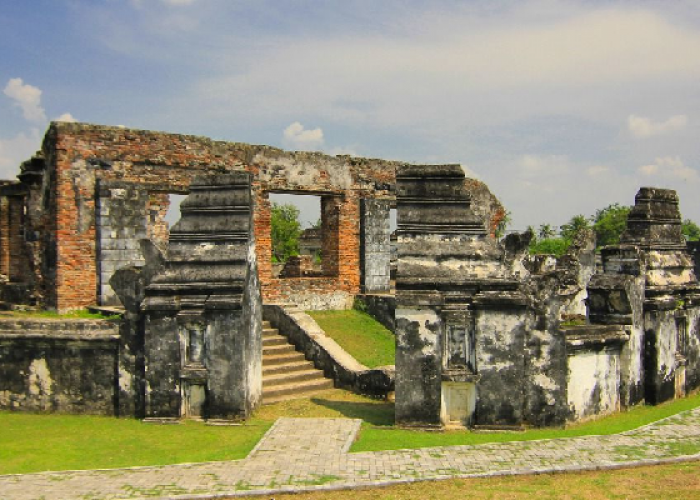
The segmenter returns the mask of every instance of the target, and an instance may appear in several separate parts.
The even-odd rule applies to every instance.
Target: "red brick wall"
[[[46,229],[56,237],[56,277],[46,276],[47,304],[63,311],[93,305],[97,299],[97,280],[95,210],[95,186],[99,180],[140,183],[148,191],[186,192],[194,175],[246,169],[254,174],[254,224],[259,270],[265,301],[280,299],[297,293],[299,284],[272,279],[271,260],[271,243],[269,239],[270,209],[267,193],[271,191],[304,193],[321,195],[325,204],[335,204],[337,213],[324,222],[326,266],[329,276],[305,284],[319,293],[341,291],[358,294],[360,281],[359,254],[359,199],[363,196],[394,196],[389,190],[394,182],[395,163],[390,162],[327,156],[317,153],[291,153],[268,147],[213,141],[208,138],[71,123],[54,123],[50,127],[44,147],[48,176],[53,174],[56,214],[54,232],[49,222]],[[160,216],[166,208],[163,198],[153,194],[152,205]],[[162,237],[164,230],[163,222],[156,222],[151,231],[152,236]],[[44,238],[49,251],[51,234]]]

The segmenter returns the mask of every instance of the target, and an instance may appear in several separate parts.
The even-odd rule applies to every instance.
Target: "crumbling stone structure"
[[[592,296],[590,301],[591,313],[597,321],[626,322],[632,326],[631,352],[636,354],[627,356],[626,368],[635,382],[625,388],[625,398],[631,405],[643,399],[653,404],[685,395],[686,391],[700,385],[699,365],[700,345],[699,319],[700,289],[694,269],[694,263],[681,232],[681,217],[678,207],[678,197],[673,190],[643,188],[636,194],[635,205],[628,216],[627,230],[622,234],[620,246],[607,247],[602,251],[604,278],[596,278],[591,286],[598,286],[598,296]],[[610,319],[603,319],[607,311]]]
[[[562,259],[526,256],[528,236],[510,235],[502,246],[488,235],[484,219],[475,214],[461,169],[453,165],[437,166],[399,166],[397,174],[398,236],[399,257],[396,288],[396,416],[398,424],[426,426],[457,425],[496,427],[557,425],[611,412],[645,401],[655,403],[679,396],[700,384],[697,373],[700,333],[697,296],[698,284],[680,229],[681,220],[675,191],[641,188],[620,245],[603,249],[604,274],[595,274],[594,241],[591,232],[582,232]]]
[[[145,263],[137,241],[147,237],[164,249],[168,233],[164,215],[168,210],[168,194],[186,194],[196,175],[246,171],[252,174],[254,228],[262,292],[266,301],[297,303],[306,307],[346,307],[354,295],[364,289],[389,290],[389,272],[372,263],[372,274],[364,273],[364,262],[375,262],[376,248],[388,247],[389,235],[374,229],[371,222],[381,209],[388,213],[393,195],[395,162],[328,156],[316,153],[290,153],[270,147],[215,141],[205,138],[73,123],[51,123],[40,153],[21,166],[20,182],[0,186],[1,219],[13,226],[2,236],[11,239],[2,248],[5,273],[12,274],[10,282],[21,282],[39,304],[62,311],[98,304],[111,305],[119,302],[108,281],[118,268]],[[322,259],[323,277],[281,280],[272,275],[269,193],[312,194],[318,196],[321,209]],[[361,211],[366,203],[388,199],[363,220]],[[361,247],[362,237],[368,243]]]
[[[262,308],[252,225],[250,174],[243,171],[206,178],[197,178],[190,186],[190,194],[181,205],[183,217],[172,229],[162,271],[146,286],[144,300],[141,307],[145,314],[144,336],[145,380],[145,415],[154,418],[187,416],[217,418],[247,417],[261,401],[262,384],[261,345]]]
[[[261,304],[291,304],[306,309],[345,309],[360,295],[368,310],[377,310],[396,334],[396,417],[399,425],[503,427],[558,425],[611,412],[645,401],[658,402],[683,395],[700,384],[700,295],[693,262],[681,234],[677,197],[673,191],[645,188],[639,192],[620,245],[602,250],[603,272],[597,273],[593,233],[580,232],[565,257],[528,256],[529,234],[510,235],[500,242],[493,235],[506,212],[482,182],[467,178],[459,165],[421,165],[298,152],[170,134],[82,124],[52,123],[39,153],[21,166],[19,181],[0,184],[0,301],[38,305],[63,311],[97,304],[124,308],[119,325],[25,335],[10,327],[0,330],[0,407],[98,413],[156,418],[246,418],[261,401]],[[279,276],[272,272],[269,194],[279,192],[317,195],[321,209],[320,243],[322,259],[320,270],[312,266],[310,256],[302,256]],[[392,243],[389,220],[394,205],[398,213],[395,301],[390,296]],[[187,194],[180,221],[170,229],[165,219],[172,193]],[[93,383],[75,383],[94,363],[97,371]]]
[[[398,243],[398,263],[396,287],[396,418],[398,423],[425,425],[480,423],[471,417],[476,413],[485,422],[517,423],[523,420],[521,397],[524,365],[522,359],[525,332],[532,320],[518,282],[506,269],[503,251],[489,234],[483,220],[472,211],[462,169],[457,165],[401,166],[397,173]],[[490,396],[492,391],[502,395],[496,400]]]

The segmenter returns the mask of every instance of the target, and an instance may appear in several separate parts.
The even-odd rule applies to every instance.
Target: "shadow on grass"
[[[311,403],[328,408],[337,412],[348,418],[356,418],[375,426],[394,426],[394,404],[385,402],[369,403],[339,401],[315,397],[311,397]]]

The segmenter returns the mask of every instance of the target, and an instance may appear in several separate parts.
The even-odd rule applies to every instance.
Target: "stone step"
[[[307,369],[297,371],[264,375],[263,376],[263,391],[264,393],[271,389],[282,385],[305,382],[324,379],[324,375],[323,372],[312,367],[307,367]]]
[[[268,322],[264,322],[263,329],[263,404],[268,404],[284,400],[306,397],[310,395],[333,387],[333,381],[325,378],[322,371],[315,369],[312,362],[306,360],[303,353],[296,351],[294,347],[285,336],[279,334],[278,329],[272,327]]]
[[[279,354],[269,354],[263,356],[263,366],[267,366],[282,365],[289,363],[301,361],[305,361],[304,354],[296,351],[292,351]]]
[[[280,335],[276,335],[274,336],[264,336],[262,340],[263,346],[264,347],[272,346],[277,345],[289,345],[288,340],[284,337]]]
[[[299,361],[295,361],[273,365],[268,365],[263,360],[263,379],[265,377],[282,373],[289,374],[313,368],[313,363],[304,359]]]
[[[271,321],[263,321],[262,324],[262,328],[264,329],[268,329],[273,328],[270,322]]]
[[[290,352],[295,352],[295,346],[288,343],[286,343],[279,345],[263,345],[263,358],[268,355],[276,355],[285,353]]]
[[[328,379],[323,379],[302,384],[288,384],[276,386],[272,389],[263,391],[263,404],[269,404],[283,400],[306,397],[317,392],[333,388],[333,381]]]

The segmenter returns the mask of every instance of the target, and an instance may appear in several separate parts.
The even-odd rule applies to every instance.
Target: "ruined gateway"
[[[305,309],[347,309],[361,293],[371,308],[382,309],[396,333],[396,418],[398,425],[500,427],[555,425],[608,413],[643,402],[656,403],[684,395],[700,385],[699,287],[691,254],[681,234],[677,195],[673,191],[649,188],[639,190],[620,245],[603,249],[598,270],[592,234],[582,232],[563,258],[528,256],[528,235],[511,235],[498,242],[493,232],[506,212],[482,182],[466,178],[457,165],[424,165],[298,152],[180,135],[76,123],[51,123],[40,153],[22,164],[18,181],[4,181],[0,187],[0,273],[6,277],[0,300],[12,304],[32,304],[62,312],[94,305],[124,307],[119,323],[5,320],[0,325],[0,408],[163,418],[198,417],[230,419],[248,417],[262,401],[262,319],[268,305],[279,304]],[[321,207],[322,272],[312,276],[275,277],[271,266],[270,193],[314,194]],[[395,296],[391,287],[389,217],[395,207],[398,221]],[[170,229],[164,219],[172,193],[186,194],[180,221]]]

